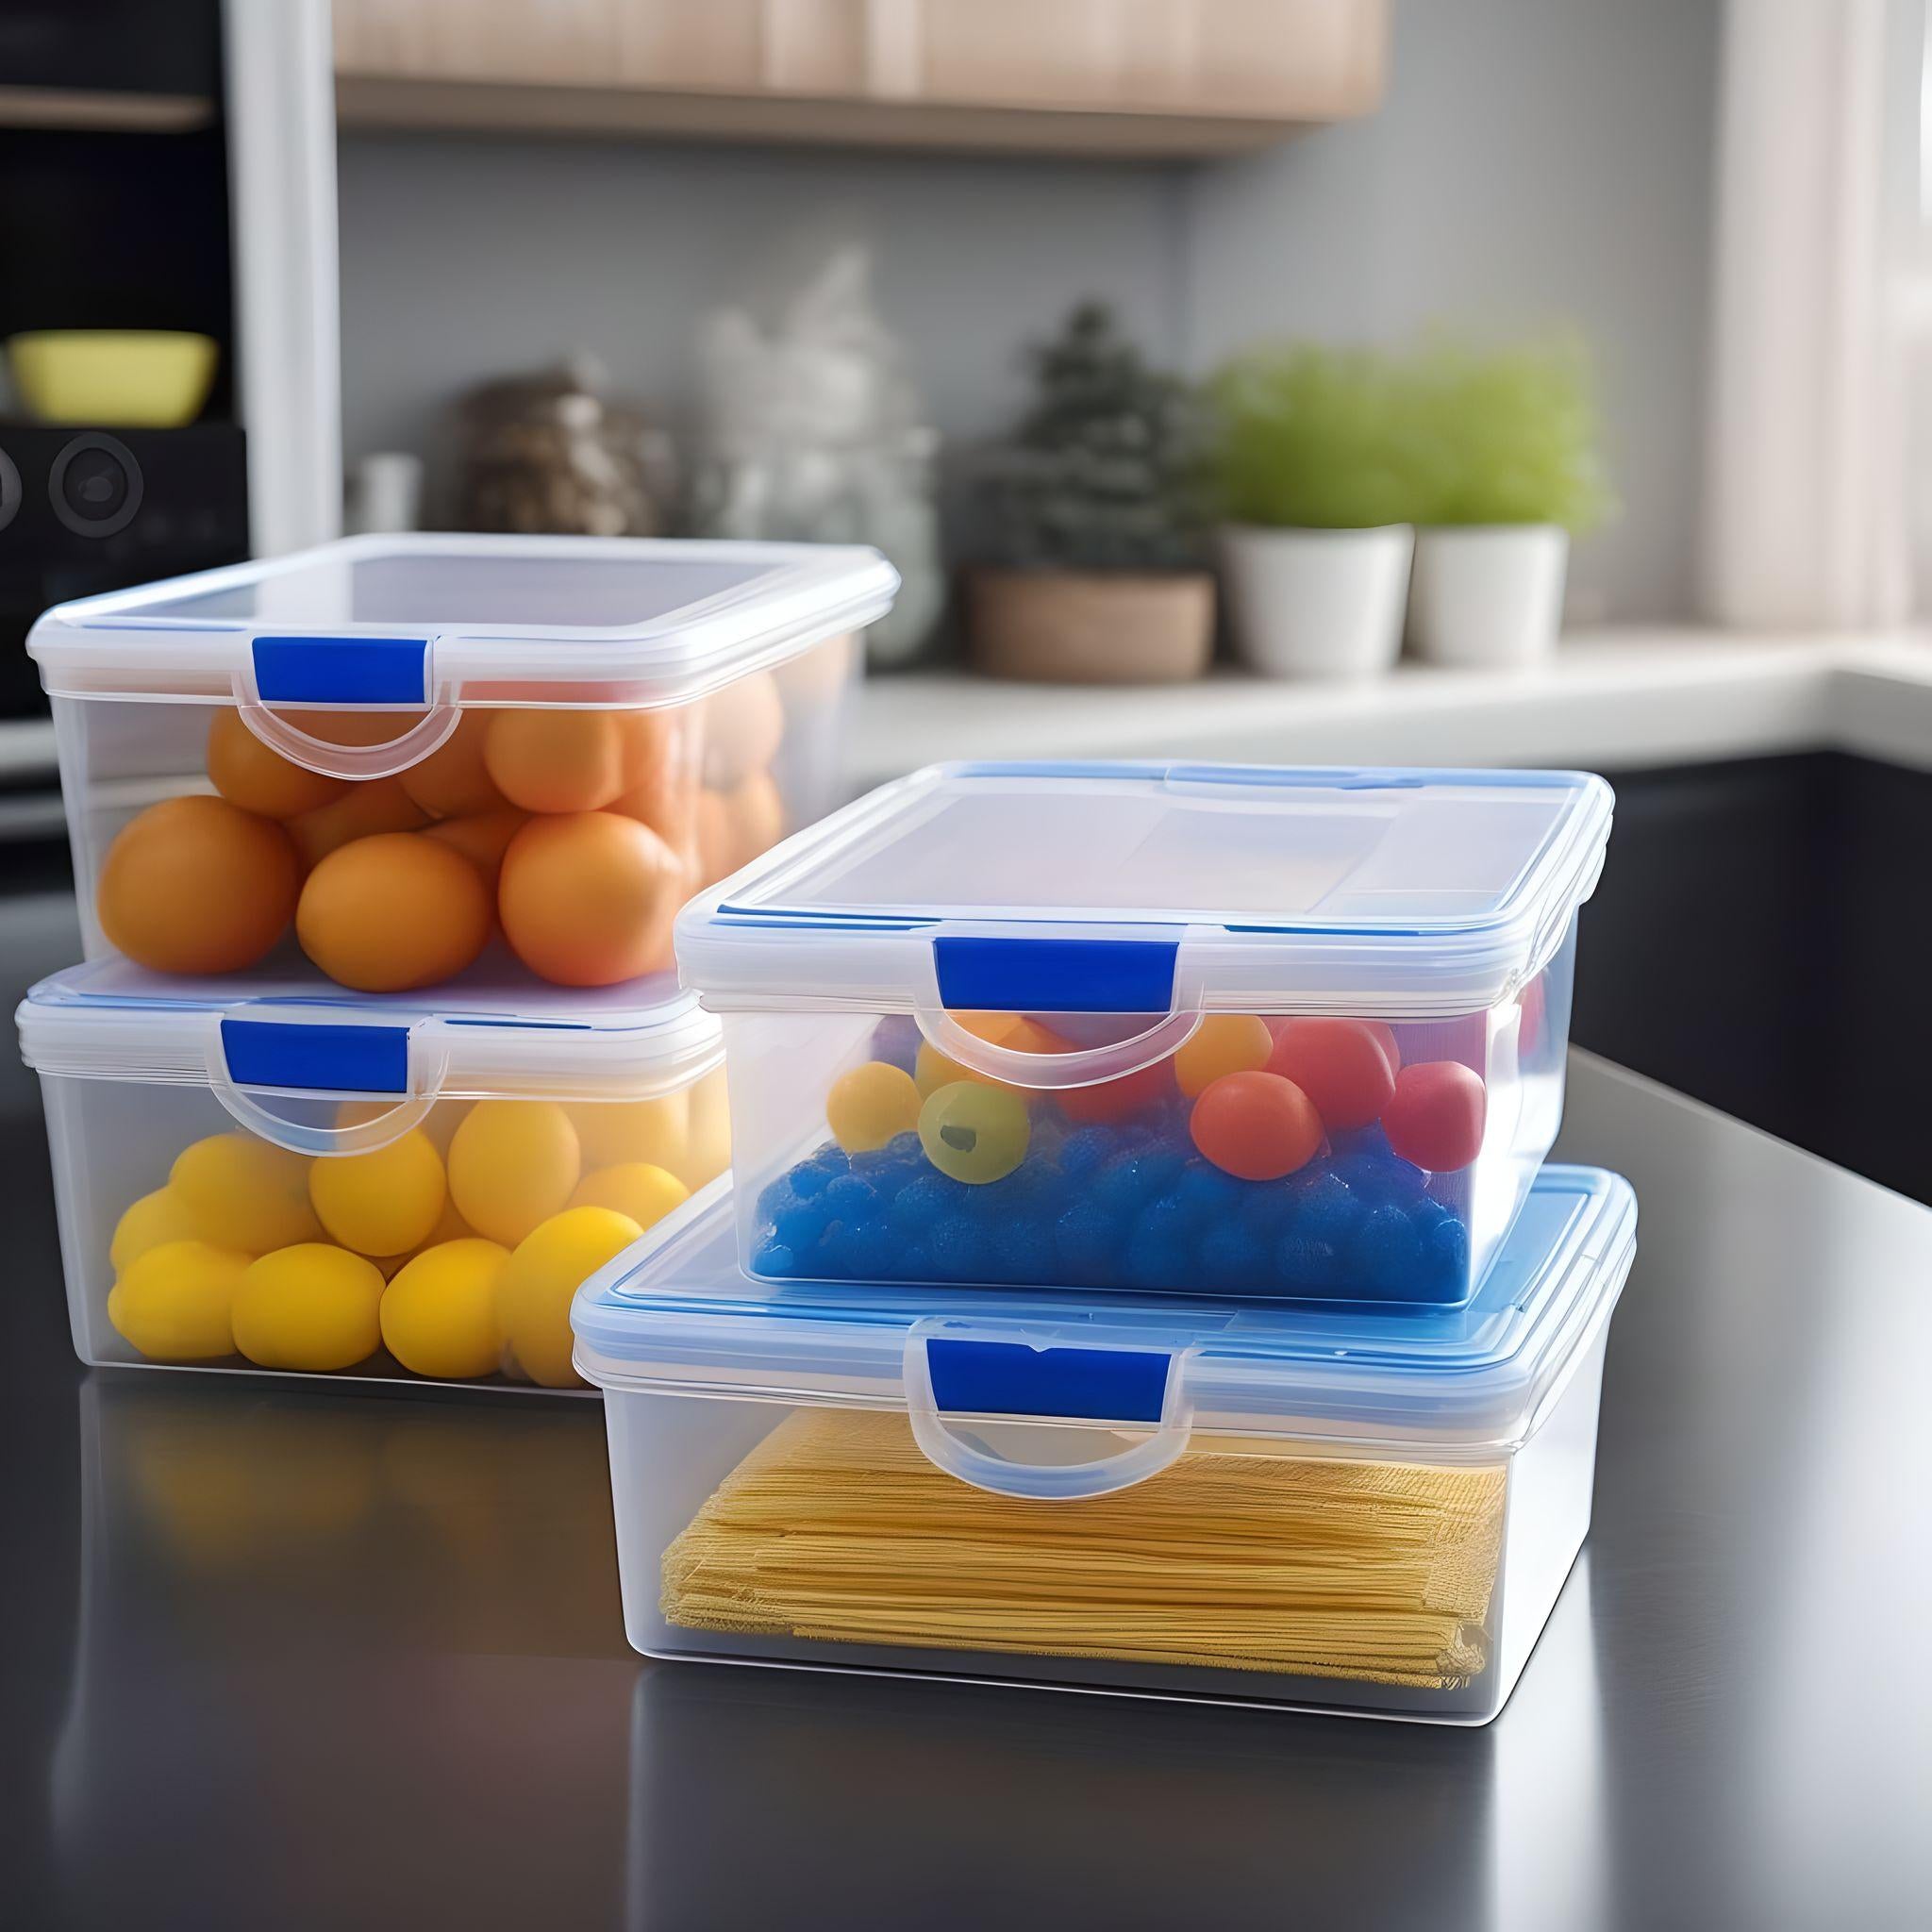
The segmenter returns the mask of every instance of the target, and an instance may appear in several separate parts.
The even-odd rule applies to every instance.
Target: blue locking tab
[[[933,941],[940,999],[947,1008],[1004,1011],[1164,1014],[1172,1009],[1178,941],[1043,939],[954,936]]]
[[[1064,1347],[1033,1348],[1025,1343],[932,1337],[925,1341],[925,1355],[936,1407],[942,1412],[1014,1415],[1085,1421],[1156,1423],[1161,1420],[1172,1357],[1164,1352]]]
[[[362,1093],[405,1093],[408,1090],[408,1029],[356,1024],[310,1024],[225,1017],[220,1022],[224,1051],[230,1078],[240,1086]]]
[[[252,648],[258,695],[264,703],[361,704],[427,704],[427,643],[425,639],[326,636],[258,636]]]

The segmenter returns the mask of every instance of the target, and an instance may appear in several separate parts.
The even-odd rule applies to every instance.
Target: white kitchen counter
[[[849,766],[855,791],[937,759],[1161,756],[1274,762],[1626,767],[1837,748],[1932,770],[1932,630],[1877,637],[1800,634],[1775,639],[1689,628],[1587,633],[1566,641],[1550,665],[1523,673],[1452,671],[1405,664],[1385,678],[1356,685],[1272,682],[1224,670],[1197,684],[1171,687],[1069,687],[999,682],[954,672],[900,675],[870,679],[860,694]],[[55,778],[53,727],[46,721],[0,722],[0,780],[18,788]],[[15,795],[12,812],[25,814],[29,801]]]
[[[1604,632],[1567,640],[1550,665],[1523,673],[1451,671],[1404,664],[1389,676],[1357,686],[1266,681],[1225,670],[1195,685],[1158,688],[1074,687],[1001,683],[954,672],[874,678],[862,692],[851,760],[855,791],[939,759],[1161,756],[1274,762],[1469,765],[1638,766],[1835,748],[1932,770],[1932,632],[1855,637],[1799,635],[1775,640],[1690,629]]]

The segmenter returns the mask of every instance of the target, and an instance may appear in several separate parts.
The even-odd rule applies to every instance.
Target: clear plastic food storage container
[[[888,609],[898,579],[877,553],[859,548],[456,535],[365,538],[55,607],[28,639],[52,703],[89,959],[115,951],[156,972],[209,976],[301,963],[357,991],[430,988],[470,972],[494,982],[603,987],[669,968],[671,916],[694,886],[730,872],[836,801],[844,700],[858,665],[856,630]]]
[[[569,1301],[579,1282],[726,1167],[728,1128],[718,1024],[683,995],[648,1008],[545,991],[513,1012],[479,1000],[307,999],[291,985],[241,999],[218,984],[180,983],[108,958],[65,972],[35,987],[18,1011],[23,1057],[42,1076],[74,1344],[84,1361],[580,1387],[570,1362]]]
[[[936,767],[871,794],[696,898],[676,923],[679,971],[727,1030],[743,1264],[759,1277],[1027,1284],[1441,1304],[1465,1301],[1509,1228],[1560,1121],[1577,908],[1594,887],[1610,823],[1611,793],[1584,774],[1280,769],[1127,763]]]
[[[580,1291],[573,1314],[579,1370],[605,1391],[624,1606],[630,1642],[652,1657],[856,1669],[1483,1723],[1502,1707],[1553,1607],[1589,1525],[1607,1325],[1634,1256],[1636,1205],[1626,1182],[1597,1170],[1545,1169],[1483,1286],[1466,1308],[1369,1311],[1163,1297],[753,1284],[737,1270],[728,1185],[722,1182]]]

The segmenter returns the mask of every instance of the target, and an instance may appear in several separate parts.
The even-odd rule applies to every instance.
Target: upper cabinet
[[[1378,102],[1385,72],[1386,0],[334,0],[338,112],[346,124],[1136,154],[1205,155],[1265,146],[1306,127],[1368,112]]]

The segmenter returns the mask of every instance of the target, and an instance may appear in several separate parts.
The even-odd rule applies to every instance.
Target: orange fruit
[[[506,937],[521,961],[553,983],[575,986],[608,985],[670,966],[670,924],[684,892],[686,874],[674,851],[645,824],[614,812],[589,812],[533,818],[512,840],[504,857],[498,892],[498,911]]]
[[[347,781],[306,769],[266,745],[246,724],[237,710],[225,708],[216,712],[210,724],[206,757],[208,773],[219,794],[242,809],[276,819],[287,819],[324,807],[347,790]]]
[[[496,891],[504,852],[518,831],[528,822],[530,815],[514,808],[503,807],[493,810],[443,820],[426,828],[421,836],[439,841],[460,853],[475,866],[491,891]]]
[[[491,715],[485,744],[485,761],[489,775],[509,803],[534,812],[567,813],[595,810],[607,806],[625,789],[625,741],[621,714],[604,709],[508,709]]]
[[[362,991],[395,991],[428,986],[451,977],[472,963],[489,941],[491,923],[489,893],[475,865],[446,843],[404,833],[384,833],[353,841],[325,856],[304,884],[296,912],[297,936],[308,958],[337,982]]]
[[[487,812],[502,808],[506,803],[485,765],[485,748],[491,713],[478,709],[464,710],[453,734],[435,751],[400,775],[401,788],[425,812],[437,819]]]
[[[161,972],[202,974],[233,973],[257,964],[280,940],[295,909],[301,870],[295,850],[282,826],[216,797],[191,795],[162,801],[147,808],[122,829],[108,849],[98,878],[96,903],[101,927],[109,943],[138,964]]]
[[[778,687],[770,674],[759,672],[737,680],[705,700],[704,782],[710,790],[728,791],[771,762],[784,735],[784,713]]]
[[[377,834],[412,831],[426,824],[426,815],[408,796],[396,778],[357,781],[334,802],[289,821],[288,828],[306,865],[313,868],[325,857],[356,840]]]

